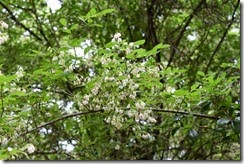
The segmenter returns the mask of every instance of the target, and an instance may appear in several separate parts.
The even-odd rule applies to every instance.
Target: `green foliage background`
[[[0,32],[7,35],[8,39],[0,45],[0,63],[1,67],[0,82],[0,159],[5,160],[143,160],[240,160],[240,2],[236,0],[212,1],[204,0],[178,1],[156,0],[130,0],[126,1],[112,0],[103,1],[89,0],[62,0],[60,9],[53,11],[49,8],[44,0],[1,0],[0,4],[1,14],[0,20],[8,24],[8,28],[1,27]],[[72,146],[72,150],[66,148]],[[79,55],[81,50],[83,55]]]

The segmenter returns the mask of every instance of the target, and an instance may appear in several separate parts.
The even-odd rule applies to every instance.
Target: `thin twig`
[[[235,18],[235,13],[239,5],[239,2],[241,1],[237,0],[237,3],[234,10],[232,14],[232,18],[231,21],[225,30],[219,42],[210,58],[209,62],[208,63],[204,72],[205,74],[207,73],[210,66],[212,62],[214,57],[222,44],[231,26],[234,22]]]
[[[37,40],[42,41],[42,39],[36,34],[22,23],[15,17],[13,12],[2,2],[0,0],[0,4],[4,9],[8,10],[7,11],[10,15],[12,20],[18,25],[19,25],[27,31],[37,39]]]
[[[212,116],[205,115],[203,114],[196,113],[184,112],[186,111],[182,112],[184,111],[169,110],[154,109],[153,110],[153,111],[158,112],[173,113],[181,114],[192,115],[198,117],[206,118],[213,119],[217,120],[221,118],[220,117]]]
[[[181,30],[176,41],[174,46],[177,48],[178,47],[183,36],[185,32],[187,27],[188,27],[192,20],[195,14],[199,11],[201,6],[204,4],[205,0],[202,0],[193,11],[189,16],[185,24]],[[170,66],[174,58],[176,51],[175,47],[174,49],[173,47],[172,52],[170,56],[170,58],[168,62],[167,69]]]
[[[82,112],[74,113],[62,116],[63,117],[58,118],[46,123],[40,125],[32,129],[20,134],[19,136],[23,136],[27,134],[35,131],[46,126],[50,125],[62,120],[72,117],[81,116],[79,115],[84,115],[88,114],[93,113],[103,112],[105,110],[98,110],[96,111]]]
[[[0,93],[1,99],[2,109],[0,117],[2,117],[4,112],[4,106],[3,93],[3,85],[1,85]]]
[[[36,23],[39,29],[41,35],[42,35],[48,46],[51,46],[51,44],[47,37],[46,36],[44,31],[42,27],[42,24],[44,23],[40,22],[39,17],[37,13],[37,11],[36,6],[34,1],[32,1],[32,4],[33,8],[32,12],[34,15],[36,19]]]

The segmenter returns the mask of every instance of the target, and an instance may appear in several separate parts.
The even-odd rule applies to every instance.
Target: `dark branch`
[[[165,110],[157,109],[153,109],[153,111],[158,112],[173,113],[180,114],[193,115],[193,116],[205,118],[218,120],[219,118],[220,120],[220,117],[212,116],[205,115],[203,114],[193,113],[180,111],[172,110]]]
[[[231,21],[228,25],[221,38],[212,55],[211,56],[209,61],[207,65],[205,70],[205,74],[207,73],[213,59],[223,42],[231,26],[234,22],[235,18],[235,13],[239,5],[239,2],[241,1],[237,0],[237,1],[233,14],[232,12],[232,17]]]
[[[43,40],[36,34],[22,23],[15,17],[13,12],[2,2],[0,0],[0,5],[5,9],[6,9],[9,14],[10,14],[11,18],[16,24],[20,26],[27,31],[38,40],[41,41]]]
[[[2,109],[1,107],[2,110],[0,116],[1,118],[3,115],[4,111],[4,107],[3,94],[3,85],[1,85],[0,93],[1,99],[1,103]]]
[[[40,125],[32,129],[20,134],[19,136],[23,136],[27,134],[35,131],[46,126],[50,125],[62,120],[72,117],[81,116],[79,115],[84,115],[88,114],[93,113],[103,112],[105,110],[99,110],[95,111],[83,112],[75,113],[71,114],[62,116],[63,117],[58,118],[46,123]]]
[[[32,4],[33,8],[32,12],[34,15],[36,19],[36,23],[39,29],[41,35],[42,35],[48,46],[51,46],[51,44],[47,37],[46,36],[42,27],[42,23],[40,22],[39,17],[37,14],[36,6],[34,1],[32,1]]]
[[[199,10],[202,5],[205,1],[206,0],[202,0],[198,5],[189,16],[189,17],[186,22],[182,29],[181,30],[177,39],[174,45],[174,47],[178,48],[176,47],[178,47],[183,36],[186,30],[186,29],[189,25],[194,16]],[[172,52],[169,60],[168,63],[167,67],[169,67],[171,64],[174,58],[176,51],[176,49],[174,48],[172,48]]]

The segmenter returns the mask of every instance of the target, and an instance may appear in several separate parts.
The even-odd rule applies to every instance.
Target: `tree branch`
[[[84,115],[88,114],[93,113],[103,112],[105,110],[98,110],[96,111],[82,112],[74,113],[62,116],[63,117],[58,118],[46,123],[40,125],[32,129],[20,134],[19,136],[23,136],[27,134],[35,131],[46,126],[50,125],[62,120],[72,117],[81,116],[79,115]]]
[[[1,108],[2,110],[0,116],[1,118],[3,116],[4,110],[4,106],[3,93],[3,85],[1,85],[0,94],[1,98],[1,102],[2,106]]]
[[[43,37],[45,41],[46,41],[48,46],[51,46],[51,44],[47,37],[46,36],[42,27],[42,23],[40,22],[39,17],[37,13],[36,4],[35,6],[35,1],[32,1],[32,4],[33,8],[32,12],[34,15],[36,19],[36,23],[38,28],[39,28],[40,33]]]
[[[180,114],[193,115],[193,116],[205,118],[218,120],[219,118],[220,120],[220,117],[212,116],[210,116],[202,114],[195,113],[185,112],[186,111],[182,112],[184,111],[169,110],[154,109],[152,111],[158,112],[173,113]]]
[[[226,29],[223,34],[219,42],[210,58],[209,62],[208,63],[204,72],[205,72],[205,74],[207,73],[213,59],[213,58],[216,54],[223,42],[231,26],[234,22],[235,18],[235,13],[239,5],[240,1],[238,0],[237,1],[237,2],[234,10],[232,14],[232,18],[231,21]]]
[[[174,45],[174,47],[178,48],[176,47],[178,47],[183,36],[186,30],[186,29],[189,25],[194,16],[199,10],[201,6],[205,1],[206,0],[201,0],[201,1],[189,16],[189,17],[186,22],[182,29],[181,30],[177,39]],[[174,58],[176,51],[176,49],[174,48],[172,48],[172,52],[170,56],[170,58],[168,62],[167,69],[170,66]]]
[[[6,9],[9,14],[10,14],[11,18],[16,24],[20,26],[27,31],[38,40],[41,41],[43,40],[36,34],[22,23],[15,17],[13,12],[1,1],[0,0],[0,5],[5,9]]]

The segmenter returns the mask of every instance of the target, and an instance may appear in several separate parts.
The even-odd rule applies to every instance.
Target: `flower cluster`
[[[125,119],[122,115],[112,115],[110,116],[106,118],[105,117],[105,122],[108,123],[109,123],[114,126],[118,129],[121,129],[123,127],[123,123],[126,121],[126,117]]]
[[[128,122],[134,121],[134,125],[130,127],[141,126],[150,126],[155,123],[156,123],[156,119],[153,117],[153,113],[150,107],[144,99],[148,99],[141,91],[143,83],[141,83],[145,75],[150,74],[150,76],[157,78],[157,76],[155,72],[159,72],[158,68],[153,67],[149,67],[145,63],[147,61],[141,62],[136,62],[128,60],[120,60],[120,58],[117,58],[119,53],[128,54],[137,47],[134,43],[127,43],[121,39],[121,33],[116,33],[113,37],[112,42],[116,42],[115,46],[108,48],[102,50],[102,55],[99,54],[94,56],[92,61],[96,61],[100,67],[96,70],[94,70],[99,78],[93,78],[89,83],[83,85],[89,85],[89,91],[85,94],[80,95],[78,92],[76,96],[77,103],[80,109],[78,110],[104,110],[108,114],[104,121],[109,124],[113,126],[118,130],[123,128]],[[141,138],[151,140],[153,140],[153,136],[146,132],[140,132],[138,131],[133,131],[138,134],[140,133]],[[103,52],[109,52],[106,54]]]
[[[25,150],[30,154],[34,153],[36,149],[34,145],[30,143],[27,143],[29,144],[25,144],[27,145],[23,147],[22,150]]]
[[[0,44],[4,43],[7,39],[8,41],[8,35],[4,33],[3,34],[0,30]],[[0,29],[8,28],[8,26],[4,21],[0,21]]]
[[[22,66],[18,66],[18,69],[16,73],[17,77],[17,79],[19,79],[24,76],[24,71]]]
[[[34,153],[35,149],[34,145],[32,144],[28,144],[27,147],[27,151],[29,154]]]
[[[113,37],[112,42],[121,42],[122,41],[121,37],[121,33],[115,33]]]
[[[8,23],[7,25],[4,21],[0,21],[0,26],[3,28],[8,28]]]

